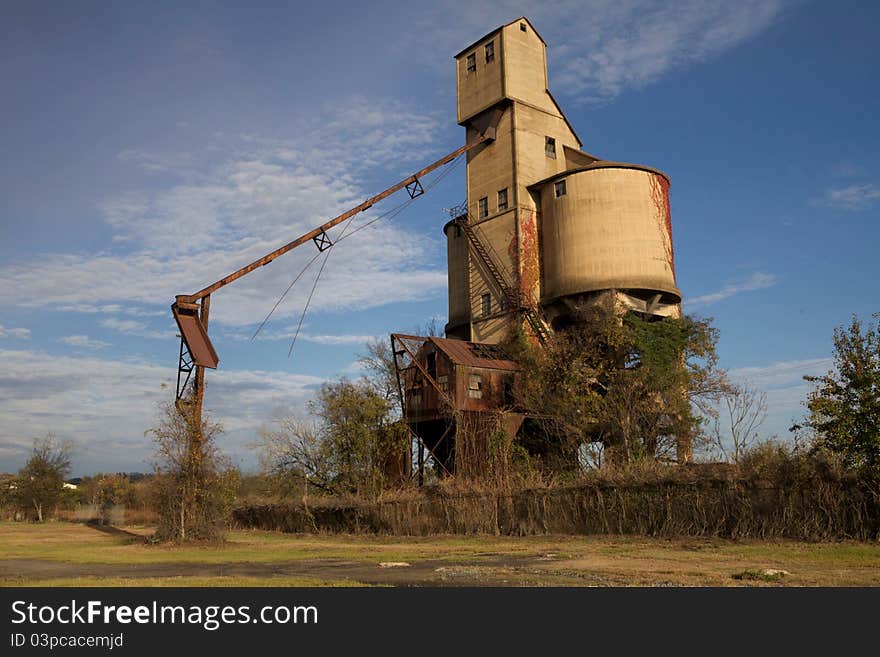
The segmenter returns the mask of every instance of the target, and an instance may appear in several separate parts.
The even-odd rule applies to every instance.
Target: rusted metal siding
[[[497,409],[511,404],[509,393],[517,384],[520,367],[514,361],[485,357],[478,350],[490,347],[457,340],[429,337],[416,354],[416,359],[426,371],[431,369],[428,365],[429,358],[434,360],[434,381],[428,381],[418,367],[412,366],[403,371],[403,393],[406,398],[406,421],[412,423],[423,422],[449,416],[450,411],[480,411]],[[453,408],[445,407],[438,386],[448,398]],[[473,377],[479,377],[479,390],[471,390]]]

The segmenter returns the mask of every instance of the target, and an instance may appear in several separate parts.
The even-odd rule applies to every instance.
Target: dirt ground
[[[223,545],[187,547],[147,544],[150,528],[110,530],[69,523],[26,524],[0,522],[0,585],[105,585],[114,586],[159,585],[322,586],[349,585],[438,586],[880,586],[880,544],[850,542],[809,544],[793,542],[742,542],[713,539],[670,539],[610,536],[553,536],[531,537],[460,536],[415,537],[296,535],[256,531],[234,531]]]

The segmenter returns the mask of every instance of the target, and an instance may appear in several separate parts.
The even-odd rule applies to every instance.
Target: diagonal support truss
[[[180,401],[185,396],[185,392],[190,381],[193,372],[196,366],[190,353],[182,336],[180,342],[180,350],[178,371],[177,378],[177,382],[176,401]]]

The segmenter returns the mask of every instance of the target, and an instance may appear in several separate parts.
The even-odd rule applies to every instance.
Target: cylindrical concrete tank
[[[562,173],[542,181],[531,188],[540,192],[543,283],[541,296],[544,303],[566,296],[606,289],[644,290],[662,294],[663,303],[679,303],[682,295],[676,286],[672,243],[668,177],[660,171],[636,165],[604,162]]]
[[[461,229],[451,221],[444,226],[444,232],[447,238],[448,290],[449,301],[448,322],[446,329],[447,337],[454,337],[470,340],[470,304],[468,243],[467,238]]]

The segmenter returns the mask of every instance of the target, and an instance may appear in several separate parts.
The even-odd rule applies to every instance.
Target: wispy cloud
[[[110,345],[108,342],[91,338],[85,335],[71,335],[58,338],[58,342],[69,346],[96,350],[104,348]]]
[[[768,406],[768,418],[762,429],[768,435],[775,434],[783,439],[789,435],[788,430],[792,423],[803,417],[806,411],[804,404],[813,385],[804,380],[803,376],[821,376],[833,368],[833,359],[827,357],[776,362],[767,365],[743,367],[731,369],[729,373],[733,380],[750,384],[765,393]]]
[[[194,161],[193,154],[186,152],[176,152],[169,154],[161,154],[131,149],[126,149],[117,154],[117,159],[123,163],[133,163],[150,172],[158,172],[179,171],[180,169],[192,167]]]
[[[880,200],[880,186],[872,183],[854,184],[842,187],[831,188],[826,191],[823,200],[824,204],[834,208],[846,210],[863,210],[871,207]]]
[[[311,342],[328,345],[363,345],[372,340],[376,339],[379,336],[371,335],[318,335],[305,333],[300,335],[301,339]]]
[[[22,327],[14,328],[7,328],[0,324],[0,338],[5,338],[28,339],[31,337],[30,329]]]
[[[799,360],[782,361],[763,366],[754,366],[735,368],[729,371],[730,376],[737,380],[746,380],[765,390],[803,384],[803,376],[816,376],[824,374],[833,367],[833,358],[815,358]]]
[[[141,337],[159,339],[173,338],[176,335],[170,327],[171,322],[169,321],[169,328],[164,331],[160,331],[149,329],[146,323],[140,321],[112,317],[101,320],[99,326],[121,333]]]
[[[362,201],[373,189],[362,180],[380,164],[400,167],[431,152],[439,123],[437,116],[415,112],[398,102],[357,98],[334,109],[328,107],[320,122],[305,125],[297,139],[279,139],[249,134],[226,140],[199,169],[199,176],[152,191],[131,192],[105,201],[101,208],[116,240],[125,244],[117,250],[93,254],[57,254],[28,263],[0,267],[0,278],[9,283],[0,290],[0,304],[32,306],[49,302],[70,311],[152,315],[160,304],[166,307],[176,294],[192,292]],[[446,283],[437,237],[423,236],[394,223],[379,222],[334,247],[311,310],[362,309],[397,301],[423,299],[441,293]],[[305,246],[269,267],[263,267],[216,296],[213,316],[219,323],[250,325],[261,319],[313,253]],[[277,311],[276,318],[296,315],[301,309],[319,267],[315,265]],[[146,335],[146,324],[121,319],[101,323],[112,330]],[[355,218],[351,226],[362,226],[382,210],[378,208]],[[341,235],[342,225],[331,234],[335,241]],[[334,294],[321,294],[320,289],[334,289]]]
[[[746,280],[736,283],[730,284],[715,292],[684,299],[684,305],[691,308],[708,305],[723,300],[740,293],[762,289],[770,287],[776,284],[777,279],[774,275],[760,272],[755,272]]]
[[[521,0],[474,0],[463,13],[458,5],[448,0],[434,4],[434,11],[425,11],[422,28],[411,31],[420,39],[419,47],[411,48],[411,52],[430,52],[436,62],[436,53],[455,52],[490,29],[526,14],[548,41],[551,69],[551,86],[559,95],[588,102],[603,102],[611,100],[627,90],[641,88],[656,81],[669,72],[707,60],[733,48],[764,31],[780,18],[785,4],[782,0],[744,0],[736,3],[719,0],[680,0],[671,4],[650,0],[566,0],[538,5]],[[448,16],[455,16],[454,23],[443,19]]]

